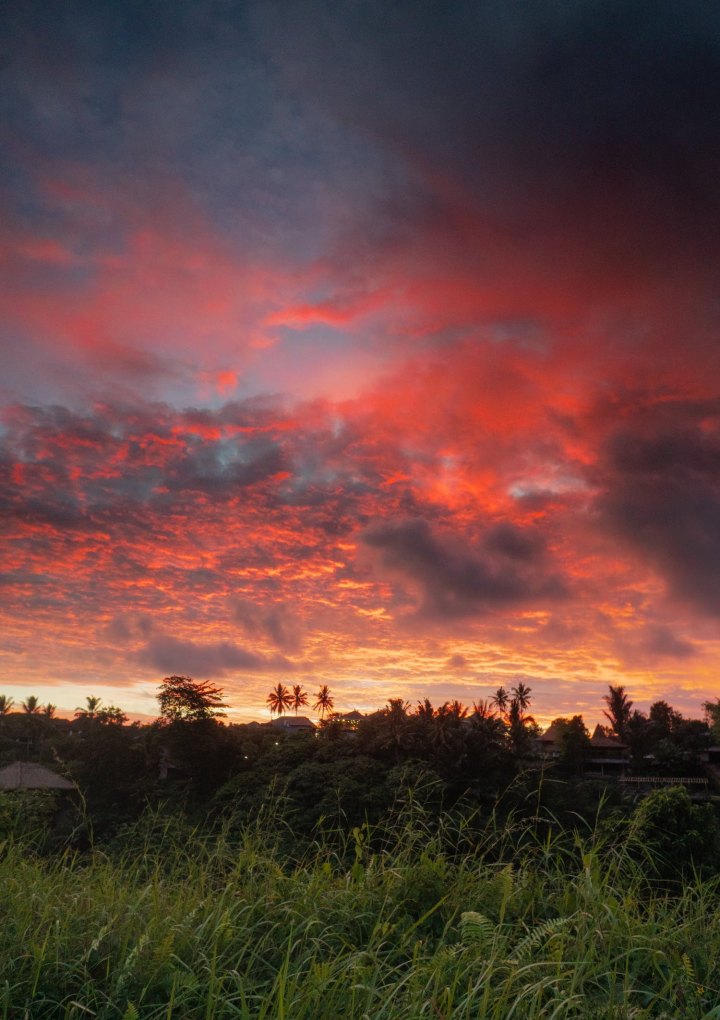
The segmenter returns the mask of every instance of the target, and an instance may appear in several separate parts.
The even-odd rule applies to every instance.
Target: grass
[[[105,1020],[340,1020],[450,1020],[557,1018],[703,1020],[720,1017],[720,902],[715,883],[688,882],[676,895],[655,888],[626,846],[609,845],[597,832],[559,833],[534,823],[486,827],[480,842],[450,818],[430,827],[419,811],[410,810],[383,839],[366,829],[327,834],[294,862],[280,849],[274,820],[212,834],[188,831],[180,819],[149,816],[123,839],[124,853],[40,858],[25,847],[6,840],[0,856],[0,1017],[35,1020],[99,1017]]]

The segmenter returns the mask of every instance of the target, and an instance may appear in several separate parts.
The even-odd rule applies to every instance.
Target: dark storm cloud
[[[421,592],[420,616],[428,619],[459,618],[507,608],[518,608],[534,602],[555,601],[568,595],[563,579],[548,567],[543,544],[511,525],[503,525],[503,540],[499,544],[497,529],[490,529],[483,542],[471,547],[453,537],[437,537],[426,520],[416,519],[375,524],[366,529],[362,537],[365,544],[377,553],[380,570],[418,584]]]
[[[711,232],[718,220],[717,171],[720,154],[720,115],[716,89],[720,68],[720,13],[714,5],[695,3],[648,4],[645,0],[598,0],[594,2],[522,4],[401,0],[391,6],[381,0],[362,3],[280,2],[259,4],[257,19],[286,74],[349,122],[358,124],[410,159],[430,179],[449,178],[509,232],[542,228],[547,232],[574,223],[581,232],[592,224],[621,250],[631,238],[652,255],[650,238],[704,238],[712,255]],[[587,235],[587,244],[596,245],[598,236]]]
[[[713,616],[720,616],[720,433],[716,422],[686,427],[680,421],[674,430],[663,429],[655,433],[641,427],[620,431],[608,442],[600,481],[603,490],[596,503],[602,523],[646,558],[662,575],[672,596]]]
[[[220,677],[232,672],[261,671],[292,671],[296,666],[282,656],[265,657],[230,642],[219,642],[199,643],[189,640],[178,639],[168,635],[160,635],[152,638],[137,655],[138,663],[168,674],[178,673],[189,674],[201,678]]]

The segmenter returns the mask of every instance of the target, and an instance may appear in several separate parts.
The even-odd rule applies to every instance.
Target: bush
[[[649,852],[658,874],[662,877],[670,879],[679,878],[690,869],[700,869],[710,864],[717,851],[719,834],[717,818],[713,806],[709,803],[697,804],[692,802],[686,790],[680,786],[654,791],[637,806],[632,822],[632,832],[642,853]]]

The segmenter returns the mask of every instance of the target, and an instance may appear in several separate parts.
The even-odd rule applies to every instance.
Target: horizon
[[[279,712],[269,708],[266,700],[262,718],[245,714],[240,718],[235,717],[243,712],[223,701],[220,714],[213,717],[221,725],[246,725],[250,723],[269,724],[283,716],[307,718],[316,723],[321,719],[320,711],[313,708],[311,699],[318,693],[302,689],[308,696],[309,704],[301,707],[303,711],[297,711],[292,707],[287,707]],[[604,708],[598,707],[599,715],[589,716],[582,712],[551,713],[540,716],[534,709],[534,700],[530,689],[529,705],[526,715],[535,722],[541,734],[559,719],[569,719],[579,716],[591,735],[598,724],[608,731],[609,721]],[[111,705],[99,697],[96,709],[112,707],[118,707],[127,717],[123,725],[141,724],[150,725],[162,719],[161,707],[155,714],[125,712],[122,705]],[[325,721],[360,710],[364,718],[380,714],[389,707],[392,695],[383,704],[359,709],[356,705],[351,707],[333,707],[326,712]],[[460,703],[462,708],[466,709],[468,719],[474,714],[474,704],[487,703],[492,713],[502,719],[505,714],[491,704],[495,691],[488,691],[486,697],[478,697],[468,704]],[[51,703],[54,710],[52,717],[71,721],[79,716],[85,710],[82,705],[72,709]],[[624,690],[633,710],[647,717],[651,704],[644,705],[633,700],[631,691]],[[706,720],[712,725],[701,703],[699,713],[679,713],[685,719]],[[20,700],[14,700],[7,714],[25,715],[24,710]],[[408,716],[414,715],[424,702],[420,700],[414,703],[404,702]],[[436,710],[451,703],[447,701],[431,706]],[[225,691],[219,687],[218,696],[225,699]],[[38,710],[45,708],[42,700],[38,698]],[[677,711],[677,706],[670,704],[670,708]],[[333,692],[329,689],[328,693],[332,698]]]
[[[720,248],[720,128],[716,98],[720,61],[720,12],[709,8],[593,0],[575,5],[397,4],[270,0],[160,4],[76,1],[61,8],[13,0],[0,13],[2,65],[0,372],[0,691],[81,705],[89,693],[134,715],[152,715],[157,685],[167,673],[214,681],[246,720],[266,715],[265,694],[275,682],[330,687],[339,703],[370,712],[390,697],[471,703],[500,686],[529,685],[537,719],[576,715],[599,722],[607,685],[623,685],[641,710],[661,698],[691,718],[720,693]]]

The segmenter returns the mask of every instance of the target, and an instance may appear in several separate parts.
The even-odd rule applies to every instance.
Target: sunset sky
[[[274,684],[330,685],[338,709],[375,709],[394,696],[472,702],[521,680],[532,688],[537,720],[579,712],[596,722],[608,684],[624,684],[639,708],[661,697],[695,717],[720,686],[720,8],[701,2],[354,0],[8,1],[0,16],[0,691],[18,700],[32,693],[70,713],[91,694],[133,713],[155,716],[157,684],[172,672],[214,681],[226,691],[231,720],[266,719],[265,696]]]

